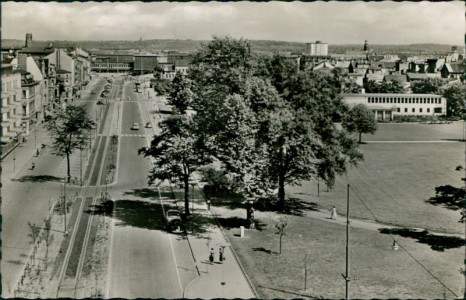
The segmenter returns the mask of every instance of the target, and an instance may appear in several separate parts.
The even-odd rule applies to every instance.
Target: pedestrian
[[[225,259],[224,254],[224,249],[223,247],[219,247],[219,260],[221,264]]]
[[[211,248],[209,255],[209,259],[211,265],[212,264],[214,263],[214,248]]]
[[[209,212],[211,208],[211,203],[209,199],[207,201],[207,208]]]
[[[35,168],[35,162],[33,162],[32,161],[31,170],[34,170]]]
[[[337,207],[333,206],[331,214],[331,219],[336,220],[337,218],[337,213],[336,208]]]
[[[398,245],[396,241],[394,241],[392,247],[392,249],[396,251],[397,250],[399,249]]]
[[[39,149],[36,149],[36,156],[39,156],[40,152],[39,153]]]

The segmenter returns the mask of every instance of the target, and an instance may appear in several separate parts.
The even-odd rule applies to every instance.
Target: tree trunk
[[[359,132],[359,143],[360,145],[362,140],[361,139],[362,134],[363,133]]]
[[[71,176],[70,173],[70,154],[68,153],[66,153],[67,165],[67,178],[66,182],[69,183],[70,183]]]
[[[282,234],[280,234],[279,245],[279,254],[281,254],[282,244]]]
[[[189,204],[189,176],[187,176],[185,175],[183,179],[184,183],[184,185],[185,209],[186,215],[188,216],[190,215]]]

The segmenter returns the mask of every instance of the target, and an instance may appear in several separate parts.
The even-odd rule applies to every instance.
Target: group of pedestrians
[[[225,247],[219,247],[219,263],[223,263],[221,262],[225,261],[224,248]],[[211,248],[209,254],[209,260],[210,264],[214,264],[215,258],[214,260],[215,251],[214,253],[214,248]]]

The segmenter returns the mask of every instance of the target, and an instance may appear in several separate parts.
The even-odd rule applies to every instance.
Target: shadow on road
[[[28,176],[23,176],[17,179],[13,179],[13,181],[26,182],[49,182],[47,181],[56,182],[63,182],[63,178],[54,176],[46,175],[26,175]]]
[[[442,252],[446,249],[458,248],[464,246],[464,242],[465,242],[463,238],[448,236],[443,236],[431,234],[427,231],[419,231],[407,228],[397,229],[390,229],[384,228],[378,230],[384,234],[389,234],[398,235],[403,237],[417,239],[419,243],[426,244],[430,246],[432,250]]]
[[[145,201],[129,200],[116,200],[112,217],[121,222],[116,222],[116,226],[129,226],[153,230],[165,230],[165,220],[162,205]]]
[[[159,195],[157,190],[146,188],[142,188],[144,189],[133,189],[130,191],[124,192],[124,195],[140,197],[141,198],[145,198],[158,199]]]
[[[289,215],[302,216],[304,213],[304,211],[318,211],[318,204],[301,199],[300,198],[290,197],[285,200],[285,205],[283,213]],[[268,199],[260,199],[254,204],[254,208],[260,211],[270,211],[279,212],[280,209],[277,197],[273,197]]]

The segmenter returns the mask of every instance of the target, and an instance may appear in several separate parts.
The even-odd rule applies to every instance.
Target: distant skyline
[[[24,40],[26,33],[32,33],[34,40],[124,40],[177,39],[208,40],[214,35],[255,40],[275,40],[293,42],[312,42],[318,40],[331,44],[361,44],[366,40],[371,44],[406,44],[427,43],[464,45],[465,29],[465,5],[463,1],[441,2],[298,2],[176,2],[116,2],[112,3],[82,2],[61,3],[53,2],[1,2],[2,39],[17,39]]]

